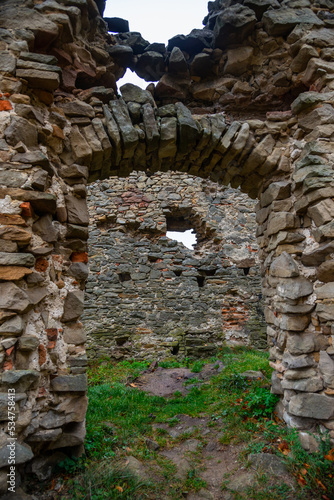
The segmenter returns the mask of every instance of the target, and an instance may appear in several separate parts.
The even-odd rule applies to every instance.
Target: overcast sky
[[[169,39],[178,34],[188,34],[193,28],[203,28],[202,21],[207,13],[207,4],[206,0],[120,0],[116,2],[113,0],[107,0],[104,17],[119,17],[129,21],[130,31],[136,31],[141,33],[143,37],[151,43],[156,42],[162,42],[167,45]],[[118,86],[130,82],[145,88],[149,84],[138,77],[128,69],[126,75],[122,80],[118,80]]]

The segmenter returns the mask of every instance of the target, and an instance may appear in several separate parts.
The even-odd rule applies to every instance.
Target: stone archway
[[[223,9],[218,2],[211,6],[205,31],[173,42],[169,50],[169,70],[161,66],[161,58],[151,53],[134,60],[132,48],[111,38],[93,0],[37,3],[7,0],[3,3],[1,20],[0,181],[0,270],[1,400],[1,469],[8,464],[7,388],[16,388],[16,401],[16,462],[20,467],[33,459],[32,470],[38,470],[39,457],[46,462],[55,450],[79,449],[84,440],[84,418],[87,405],[84,348],[85,337],[79,319],[83,309],[85,272],[75,279],[74,266],[87,263],[88,212],[85,199],[87,182],[113,175],[125,176],[134,169],[155,172],[173,169],[237,187],[257,200],[258,239],[261,255],[269,345],[274,372],[273,391],[282,395],[282,415],[289,426],[314,429],[317,423],[333,433],[334,406],[333,313],[333,143],[333,68],[330,59],[334,44],[327,8],[315,3],[309,8],[278,7],[263,13],[256,2],[247,2],[253,9],[239,4]],[[141,69],[154,64],[159,82],[154,92],[157,108],[150,92],[126,88],[121,99],[115,96],[115,78],[139,59]],[[200,51],[187,59],[178,52],[193,51],[192,39],[201,40]],[[256,106],[268,112],[265,118],[248,118]],[[224,109],[241,117],[237,121],[224,113]],[[290,51],[287,60],[281,64],[287,45]],[[232,21],[237,14],[238,26]]]

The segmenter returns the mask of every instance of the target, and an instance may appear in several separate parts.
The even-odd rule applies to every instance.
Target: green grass
[[[124,361],[113,366],[110,362],[92,366],[89,371],[89,404],[87,416],[87,434],[85,446],[86,455],[80,459],[68,460],[62,464],[62,477],[67,477],[61,498],[65,500],[90,498],[96,500],[107,498],[155,499],[165,496],[173,500],[183,499],[185,492],[196,491],[207,486],[200,476],[200,451],[189,455],[191,469],[183,481],[175,479],[175,465],[163,456],[147,447],[146,438],[154,439],[161,447],[170,449],[188,437],[197,438],[204,447],[207,439],[198,432],[185,434],[174,439],[162,428],[154,430],[153,424],[167,424],[171,428],[179,423],[179,415],[184,414],[194,417],[206,415],[210,418],[207,427],[221,431],[220,443],[227,445],[249,443],[242,459],[246,462],[248,453],[271,452],[285,458],[288,466],[298,480],[301,474],[305,484],[298,484],[296,491],[283,484],[273,484],[264,476],[259,477],[255,485],[247,491],[247,498],[256,500],[267,499],[322,499],[321,495],[325,494],[329,500],[334,500],[334,493],[330,491],[333,480],[330,476],[334,463],[324,457],[329,453],[329,443],[323,442],[319,454],[310,455],[303,451],[295,433],[287,430],[285,426],[272,419],[277,397],[270,393],[269,382],[271,373],[266,352],[242,348],[224,348],[217,357],[204,362],[222,361],[226,368],[207,382],[194,387],[185,395],[176,392],[170,399],[149,395],[127,384],[132,381],[150,365],[149,361]],[[123,470],[118,466],[130,454],[152,469],[150,483],[140,481]],[[261,370],[265,376],[265,380],[249,381],[239,374],[247,370]],[[203,360],[193,362],[187,359],[183,362],[196,374],[205,366]],[[158,365],[168,367],[182,366],[182,362],[169,361]],[[290,453],[286,458],[282,451],[282,444]],[[88,490],[91,496],[84,497]],[[228,480],[224,484],[228,489]]]

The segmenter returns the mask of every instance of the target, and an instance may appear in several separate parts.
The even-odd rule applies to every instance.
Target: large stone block
[[[280,320],[280,326],[283,330],[296,331],[304,331],[307,327],[310,321],[310,320],[309,316],[303,315],[304,316],[298,315],[291,315],[293,316],[282,315],[281,319]]]
[[[40,89],[52,91],[56,90],[59,86],[60,82],[60,78],[57,72],[45,71],[30,69],[18,69],[16,72],[16,76],[23,79],[28,81],[30,87]]]
[[[19,316],[15,316],[17,317],[12,318],[7,321],[4,322],[0,327],[0,336],[18,336],[22,333],[23,327],[23,322],[21,317]]]
[[[251,63],[253,55],[254,48],[245,46],[247,47],[240,47],[235,49],[231,49],[227,51],[227,56],[228,58],[224,68],[224,73],[230,74],[238,76],[245,72],[249,67]]]
[[[319,280],[326,283],[329,282],[334,282],[334,260],[331,259],[324,262],[318,267],[317,272],[317,276],[318,280]]]
[[[13,387],[18,392],[24,392],[28,390],[31,386],[35,386],[40,377],[40,373],[34,370],[8,370],[2,374],[1,379],[2,384],[9,387]]]
[[[20,312],[24,312],[29,306],[30,302],[26,293],[16,285],[12,283],[0,283],[0,309],[7,309]]]
[[[155,104],[152,95],[149,91],[142,89],[136,85],[131,83],[127,83],[119,87],[123,98],[126,103],[131,102],[142,104],[150,103],[154,106]]]
[[[299,276],[299,271],[298,266],[294,259],[286,252],[283,252],[280,256],[273,261],[270,267],[270,274],[275,277],[290,278]]]
[[[327,420],[334,416],[334,399],[322,394],[299,394],[292,397],[290,401],[288,411],[295,416],[318,419],[322,419]]]
[[[33,224],[33,232],[38,234],[44,241],[51,243],[56,242],[58,238],[58,231],[55,226],[52,222],[52,216],[48,214],[41,217]]]
[[[18,465],[27,462],[32,459],[34,455],[30,447],[26,444],[22,444],[17,441],[14,441],[13,450],[15,450],[15,464]],[[7,445],[13,442],[9,435],[2,432],[0,436],[0,468],[8,466],[9,458],[12,457],[11,452],[11,448]]]
[[[80,317],[83,312],[84,302],[84,292],[80,290],[76,290],[68,293],[65,300],[64,307],[64,312],[62,317],[62,321],[67,322],[76,320]]]
[[[37,146],[38,132],[37,127],[33,125],[26,119],[19,116],[12,116],[10,125],[6,129],[4,134],[7,142],[11,145],[14,146],[21,141],[28,147]]]
[[[0,52],[0,72],[3,73],[7,73],[12,74],[15,72],[16,66],[16,58],[9,52],[2,52],[4,51]]]
[[[333,220],[334,214],[334,201],[330,198],[321,201],[313,206],[308,208],[308,214],[314,221],[317,226],[320,226],[324,224]]]
[[[319,317],[321,321],[333,321],[334,319],[334,304],[328,303],[318,303],[316,306],[316,312]]]
[[[321,21],[311,9],[305,8],[296,9],[288,8],[282,8],[275,10],[269,10],[264,13],[262,20],[264,24],[264,27],[268,34],[274,36],[284,36],[290,33],[295,26],[299,24],[309,24],[315,26],[323,26],[323,21]]]
[[[71,224],[76,224],[86,226],[88,226],[89,222],[89,216],[88,212],[87,203],[84,198],[78,198],[72,195],[65,195],[66,206],[68,215],[68,222]]]
[[[69,344],[73,344],[78,345],[83,344],[86,340],[86,334],[81,323],[77,323],[77,324],[65,326],[64,328],[63,337],[65,342]]]
[[[284,230],[289,229],[295,228],[297,226],[297,222],[296,218],[292,213],[286,212],[274,212],[269,216],[267,230],[267,235],[270,236]]]
[[[314,288],[316,289],[314,290],[317,296],[317,299],[333,299],[334,297],[334,282],[329,282],[322,286]]]
[[[58,392],[85,392],[87,389],[87,377],[84,373],[79,375],[59,376],[55,378],[51,381],[51,390]]]
[[[296,356],[314,352],[328,347],[328,343],[327,339],[323,336],[312,333],[301,333],[303,334],[295,333],[289,333],[287,340],[287,349],[289,353]]]
[[[323,377],[326,387],[329,387],[334,389],[334,361],[331,356],[328,355],[326,351],[320,351],[319,368],[320,371]]]
[[[23,246],[28,245],[30,241],[32,236],[30,231],[27,230],[20,227],[7,225],[9,226],[1,226],[0,229],[0,238],[17,242],[18,244]]]
[[[313,284],[308,280],[304,277],[298,277],[300,278],[283,279],[278,283],[277,287],[277,291],[278,295],[284,298],[292,299],[293,300],[298,299],[302,297],[305,297],[311,294],[313,290]]]
[[[298,380],[286,380],[286,379],[282,381],[282,388],[285,390],[292,390],[304,392],[315,392],[323,390],[323,381],[321,377],[312,377]]]
[[[290,352],[286,351],[285,352],[283,356],[283,363],[288,369],[293,370],[298,370],[306,368],[312,367],[316,364],[314,359],[312,356],[304,354],[295,356],[293,356]]]
[[[275,200],[280,200],[288,198],[290,196],[291,188],[291,183],[288,181],[281,181],[277,182],[271,183],[269,187],[264,192],[261,196],[260,200],[262,208],[271,204]]]
[[[3,266],[25,266],[30,267],[34,266],[35,262],[35,257],[30,253],[14,253],[0,252],[0,265]]]
[[[237,4],[222,10],[217,17],[214,28],[215,43],[215,47],[223,49],[232,44],[240,44],[252,31],[257,21],[254,11],[239,4]]]

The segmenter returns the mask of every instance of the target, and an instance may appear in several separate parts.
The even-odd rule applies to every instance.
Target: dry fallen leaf
[[[124,491],[122,487],[120,486],[116,486],[115,489],[116,489],[120,492],[122,493]]]
[[[324,458],[331,461],[334,461],[334,448],[330,450],[327,455],[326,454]]]
[[[306,485],[306,481],[299,473],[297,480],[297,481],[300,485],[304,486]]]
[[[319,487],[320,486],[323,490],[327,491],[327,488],[326,487],[320,480],[316,479],[315,480]]]
[[[132,387],[137,387],[137,385],[133,383],[128,384]]]

